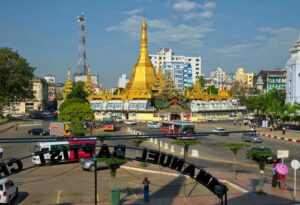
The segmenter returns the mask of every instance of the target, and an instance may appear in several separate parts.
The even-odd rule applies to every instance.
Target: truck
[[[50,126],[49,131],[50,129],[50,135],[53,136],[60,136],[69,137],[71,136],[71,132],[73,128],[72,123],[70,122],[52,122],[51,121]]]

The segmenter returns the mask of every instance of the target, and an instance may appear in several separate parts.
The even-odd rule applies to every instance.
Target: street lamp
[[[95,205],[97,205],[97,160],[95,150],[95,146],[93,146],[93,158],[95,166],[94,173],[95,188],[94,198],[95,202]]]

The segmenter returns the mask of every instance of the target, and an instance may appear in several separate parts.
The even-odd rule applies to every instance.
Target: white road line
[[[231,182],[226,180],[218,180],[224,183],[226,183],[230,186],[244,193],[248,193],[249,191]]]
[[[61,190],[58,190],[57,201],[56,199],[56,204],[59,204],[60,198]]]

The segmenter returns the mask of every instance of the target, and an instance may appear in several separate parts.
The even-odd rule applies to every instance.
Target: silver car
[[[243,141],[247,142],[258,143],[262,143],[263,139],[262,141],[262,138],[255,133],[243,133],[242,138]]]
[[[93,159],[87,159],[81,158],[80,161],[82,169],[85,170],[89,171],[94,172],[96,167],[95,168],[95,163]],[[108,168],[108,165],[104,162],[97,161],[97,169],[103,169]]]

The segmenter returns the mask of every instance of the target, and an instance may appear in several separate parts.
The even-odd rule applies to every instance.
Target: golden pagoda
[[[222,85],[219,90],[218,93],[218,99],[221,100],[226,100],[230,98],[230,94],[223,88],[223,85]]]
[[[72,89],[72,84],[70,72],[70,67],[68,67],[67,82],[66,80],[64,93],[63,95],[65,100],[67,97],[70,93]]]
[[[162,67],[161,67],[159,59],[158,60],[158,65],[157,70],[156,77],[153,87],[152,85],[152,90],[153,94],[154,92],[158,92],[162,86],[164,82],[164,77]]]
[[[124,95],[127,95],[129,99],[148,99],[152,98],[152,94],[151,89],[155,81],[155,71],[151,61],[148,54],[147,41],[147,26],[145,18],[143,18],[142,25],[141,41],[141,45],[139,57],[134,67],[129,81],[126,86],[125,90],[121,93]]]
[[[203,92],[203,89],[200,81],[200,77],[199,79],[198,77],[194,85],[194,86],[191,91],[187,90],[186,93],[187,100],[188,99],[193,100],[197,99],[198,100],[206,100],[208,99],[208,95],[207,94]]]
[[[93,94],[94,90],[92,81],[90,71],[90,66],[88,66],[88,73],[87,78],[85,84],[85,88],[86,92],[90,95]]]

